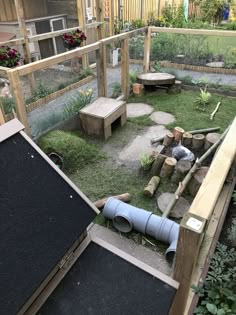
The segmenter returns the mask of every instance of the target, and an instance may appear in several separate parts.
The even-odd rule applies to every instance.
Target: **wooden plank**
[[[150,56],[151,40],[151,31],[150,27],[149,27],[147,32],[145,36],[144,53],[144,73],[147,73],[149,71],[150,67]]]
[[[235,140],[236,130],[236,116],[222,144],[216,154],[211,164],[208,172],[197,194],[190,207],[189,212],[192,214],[198,215],[207,220],[209,219],[211,215],[218,197],[223,185],[236,153],[236,144]]]
[[[5,123],[5,119],[4,114],[2,108],[1,99],[0,101],[0,125],[3,125]],[[1,138],[1,133],[0,136]]]
[[[109,116],[114,112],[120,107],[124,104],[124,101],[118,101],[114,99],[102,97],[101,97],[97,99],[92,103],[84,107],[84,108],[80,110],[80,113],[83,113],[88,114],[95,117],[101,118],[105,118]]]
[[[206,220],[198,216],[186,213],[181,221],[178,240],[177,247],[174,269],[173,274],[173,278],[180,283],[179,288],[175,296],[169,315],[183,314],[187,300],[189,291],[191,286],[191,280],[195,265],[197,260],[201,242],[204,230],[206,224]]]
[[[12,120],[6,123],[0,127],[0,142],[2,142],[4,141],[15,134],[24,129],[24,125],[17,119],[12,119]]]
[[[82,47],[54,56],[37,61],[31,64],[26,65],[18,67],[18,72],[20,76],[22,76],[35,71],[44,69],[59,63],[69,60],[73,59],[73,58],[82,56],[83,54],[95,51],[100,48],[100,44],[98,42],[93,44],[92,44]]]
[[[6,78],[8,78],[8,76],[7,72],[10,68],[0,66],[0,76]]]
[[[57,37],[62,35],[67,32],[69,32],[75,30],[79,28],[79,29],[84,30],[96,28],[102,23],[90,23],[92,24],[87,24],[84,26],[79,26],[65,29],[57,31],[49,32],[50,33],[45,33],[37,35],[29,36],[29,42],[37,42],[43,40]]]
[[[24,38],[16,38],[18,39],[13,39],[8,41],[0,42],[1,47],[3,45],[12,46],[23,45],[25,42]]]
[[[186,34],[197,35],[203,35],[220,36],[235,37],[235,32],[233,31],[229,31],[211,30],[207,30],[193,29],[175,28],[157,27],[149,27],[151,28],[151,32],[164,33]]]
[[[221,192],[219,196],[212,215],[205,232],[203,241],[201,245],[199,256],[197,261],[195,270],[192,279],[192,284],[198,286],[202,286],[205,278],[207,274],[212,256],[214,254],[215,248],[223,226],[229,205],[235,185],[236,179],[235,176],[231,183],[226,183],[223,187]],[[190,290],[185,310],[184,315],[189,315],[193,314],[195,308],[198,302],[199,296],[192,291],[194,290]]]
[[[110,36],[113,36],[114,34],[114,0],[110,0],[109,7],[109,32]]]
[[[12,69],[8,71],[8,76],[9,78],[12,91],[16,106],[17,117],[18,117],[21,122],[25,127],[25,130],[27,134],[30,134],[30,129],[28,121],[24,99],[22,91],[22,87],[21,87],[19,74],[17,69]]]
[[[122,93],[125,97],[125,99],[127,99],[129,95],[130,84],[129,79],[129,46],[128,37],[127,37],[121,41],[121,89]]]

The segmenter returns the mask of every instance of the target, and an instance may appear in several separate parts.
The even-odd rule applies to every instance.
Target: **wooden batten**
[[[151,28],[148,28],[148,29],[145,36],[144,53],[144,73],[147,73],[149,71],[150,65],[150,56],[151,40]]]
[[[121,41],[121,90],[126,99],[128,98],[129,94],[129,58],[128,35],[126,38]]]
[[[209,219],[211,215],[217,199],[225,181],[227,175],[235,156],[236,152],[235,133],[236,135],[236,118],[235,118],[224,140],[216,154],[211,164],[208,172],[196,196],[191,205],[189,212],[192,214],[198,215],[207,220]]]

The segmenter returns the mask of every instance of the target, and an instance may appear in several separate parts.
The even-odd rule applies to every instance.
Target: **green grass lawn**
[[[226,52],[233,48],[236,48],[236,36],[232,37],[222,36],[206,36],[209,38],[207,38],[209,45],[209,47],[213,52],[218,54]]]

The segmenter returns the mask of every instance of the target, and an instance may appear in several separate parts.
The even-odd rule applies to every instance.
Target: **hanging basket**
[[[81,46],[81,42],[80,44],[76,43],[72,45],[68,43],[64,42],[64,47],[69,50],[72,50]]]

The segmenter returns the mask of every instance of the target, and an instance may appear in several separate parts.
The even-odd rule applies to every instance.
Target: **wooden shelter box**
[[[167,315],[179,284],[173,280],[98,238],[91,232],[86,230],[98,212],[97,208],[93,204],[38,147],[22,130],[23,126],[18,120],[14,119],[0,127],[0,171],[1,175],[0,196],[0,283],[0,303],[1,315],[32,314],[50,315],[119,314],[153,314]]]
[[[84,132],[89,135],[95,135],[103,137],[106,139],[112,135],[112,124],[119,119],[119,123],[122,127],[125,123],[127,118],[126,107],[126,102],[104,97],[97,98],[93,103],[79,111],[81,127]]]

